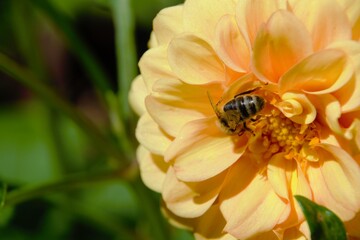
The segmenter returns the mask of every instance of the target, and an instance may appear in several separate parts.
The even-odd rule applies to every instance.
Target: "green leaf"
[[[347,239],[346,235],[346,231],[343,223],[340,218],[331,211],[325,207],[317,204],[306,198],[302,196],[294,196],[300,205],[307,221],[310,229],[311,235],[311,239],[322,240],[330,239],[335,240],[343,240]]]

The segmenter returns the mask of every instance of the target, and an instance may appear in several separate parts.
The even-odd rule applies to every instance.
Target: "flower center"
[[[316,161],[316,154],[312,154],[312,146],[319,143],[319,132],[315,123],[301,125],[292,121],[281,113],[278,109],[273,109],[270,116],[264,116],[258,121],[254,125],[257,131],[261,132],[261,134],[257,134],[254,141],[249,145],[249,150],[255,154],[262,153],[262,159],[267,160],[271,158],[274,154],[281,153],[286,153],[285,158],[290,159]]]

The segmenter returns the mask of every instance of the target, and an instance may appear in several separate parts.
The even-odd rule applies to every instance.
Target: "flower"
[[[141,116],[135,133],[140,144],[137,153],[142,179],[148,187],[162,194],[164,213],[174,225],[192,230],[197,239],[248,239],[254,237],[261,239],[284,239],[309,238],[309,229],[299,206],[294,199],[294,195],[302,195],[332,210],[344,221],[349,235],[360,237],[360,192],[360,8],[356,0],[304,0],[300,1],[288,0],[225,0],[221,1],[187,0],[184,4],[162,10],[154,20],[153,31],[149,44],[150,48],[142,57],[139,63],[141,74],[134,80],[130,94],[130,101],[135,111]],[[265,108],[253,115],[253,120],[235,121],[240,112],[232,112],[237,130],[234,135],[222,130],[228,125],[219,119],[219,115],[229,117],[222,107],[236,96],[247,90],[265,100]]]

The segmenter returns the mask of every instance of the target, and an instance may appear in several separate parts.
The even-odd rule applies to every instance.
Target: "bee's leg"
[[[253,136],[254,135],[255,137],[255,134],[252,129],[251,129],[246,126],[246,122],[244,122],[243,125],[244,132],[245,130],[251,132]]]

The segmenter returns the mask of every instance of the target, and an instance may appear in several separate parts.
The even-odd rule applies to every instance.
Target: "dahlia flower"
[[[255,0],[186,0],[184,4],[162,10],[154,20],[148,51],[143,55],[139,63],[141,74],[134,80],[130,93],[130,102],[133,108],[140,116],[135,135],[140,143],[137,153],[142,179],[147,186],[162,195],[163,211],[171,223],[193,231],[196,239],[310,239],[309,229],[299,206],[294,199],[294,195],[302,195],[330,209],[344,221],[349,236],[360,237],[360,188],[360,6],[356,0],[271,0],[267,1]],[[242,92],[248,92],[248,96],[258,96],[265,101],[264,109],[254,111],[252,119],[241,118],[235,121],[235,131],[226,131],[229,126],[220,117],[225,115],[224,105],[235,98],[243,98]],[[233,117],[250,111],[237,107],[238,111],[232,111]]]

